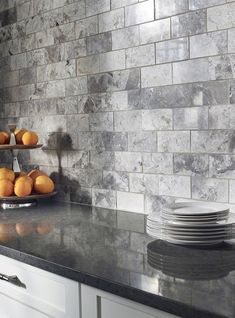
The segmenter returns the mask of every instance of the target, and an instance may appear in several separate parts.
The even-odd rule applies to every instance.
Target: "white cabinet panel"
[[[111,294],[85,285],[81,285],[81,298],[82,318],[132,318],[177,318],[177,316],[152,308],[140,304]]]
[[[79,318],[80,309],[79,302],[79,284],[73,281],[19,262],[4,256],[0,256],[0,273],[11,276],[15,275],[19,278],[21,282],[25,284],[26,288],[19,287],[0,279],[0,300],[5,299],[5,303],[11,302],[12,308],[18,308],[17,311],[13,311],[18,317],[18,312],[25,312],[24,318],[29,317],[42,318],[46,317],[61,318]],[[0,306],[0,317],[4,316],[4,307]],[[28,314],[31,309],[32,313]]]

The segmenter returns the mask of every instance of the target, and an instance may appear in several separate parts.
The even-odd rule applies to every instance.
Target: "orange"
[[[9,180],[13,183],[15,179],[15,173],[11,170],[7,168],[0,168],[0,180],[4,179],[8,179]]]
[[[22,138],[25,132],[26,134],[27,130],[23,128],[21,129],[16,129],[14,133],[15,135],[17,145],[18,144],[23,144]]]
[[[26,181],[30,182],[32,188],[33,186],[33,179],[26,175],[27,176],[19,176],[15,181],[15,185],[19,182],[28,182]]]
[[[33,181],[39,176],[43,176],[43,175],[45,176],[46,174],[38,169],[33,169],[35,170],[30,171],[28,174],[29,177],[33,179]]]
[[[19,181],[15,183],[14,190],[15,195],[19,197],[23,197],[28,196],[30,195],[32,191],[32,187],[31,182],[27,180],[22,180],[24,181]]]
[[[34,184],[34,188],[37,193],[41,194],[45,194],[53,192],[54,188],[54,182],[47,176],[39,176],[35,179]]]
[[[15,178],[18,178],[23,176],[27,176],[27,173],[22,171],[23,172],[15,172]]]
[[[9,144],[10,140],[10,135],[6,132],[2,132],[2,133],[5,137],[5,144]]]
[[[29,132],[25,132],[23,135],[22,140],[24,145],[36,145],[38,142],[38,136],[35,132],[31,131],[27,131]]]
[[[0,197],[8,197],[12,195],[14,191],[14,187],[13,183],[9,180],[5,179],[1,179],[3,180],[0,180]]]
[[[0,132],[0,145],[1,145],[5,144],[6,138],[3,132]]]
[[[30,223],[17,223],[16,226],[16,232],[19,236],[23,237],[28,235],[32,233],[34,229],[33,225]]]

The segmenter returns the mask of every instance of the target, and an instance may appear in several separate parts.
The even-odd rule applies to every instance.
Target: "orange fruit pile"
[[[0,168],[0,197],[9,197],[15,194],[16,196],[21,197],[29,196],[33,193],[42,194],[47,194],[53,192],[55,187],[54,183],[50,177],[49,177],[43,172],[37,169],[32,170],[27,174],[23,172],[16,174],[11,170],[7,168]]]
[[[26,129],[22,128],[20,129],[16,129],[14,133],[15,134],[16,142],[17,144],[21,144],[29,146],[32,145],[36,145],[38,142],[38,136],[35,132],[31,131],[27,131]]]

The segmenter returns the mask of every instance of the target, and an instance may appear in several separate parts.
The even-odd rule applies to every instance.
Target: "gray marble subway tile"
[[[26,19],[34,15],[34,9],[33,5],[34,3],[30,1],[26,2],[25,2],[16,6],[17,12],[17,19],[18,21]]]
[[[70,194],[69,201],[82,204],[88,205],[92,205],[92,192],[90,188],[80,187],[72,187],[71,185],[70,190]]]
[[[159,177],[158,175],[150,174],[131,173],[129,174],[130,182],[130,192],[142,193],[152,195],[158,195],[159,191]]]
[[[35,33],[36,41],[36,47],[39,48],[48,46],[53,45],[54,45],[54,38],[53,34],[52,29],[49,29],[47,30]]]
[[[39,32],[45,29],[44,20],[44,19],[42,15],[37,15],[30,17],[25,21],[25,26],[26,34],[35,33],[35,32]]]
[[[208,81],[211,79],[209,73],[209,62],[208,58],[203,58],[199,59],[185,61],[173,63],[173,82],[174,84],[187,83],[193,82]]]
[[[80,77],[79,77],[68,79],[66,79],[66,96],[74,95],[85,94],[87,93],[87,78],[84,76]]]
[[[108,111],[127,110],[128,108],[128,95],[127,91],[120,91],[120,92],[93,94],[92,94],[88,96],[87,97],[83,107],[83,112],[86,113],[104,111]]]
[[[206,107],[192,107],[188,108],[178,108],[174,109],[174,129],[177,130],[195,130],[195,129],[199,130],[204,129],[208,129],[208,108]]]
[[[174,166],[173,173],[175,174],[192,176],[197,175],[204,176],[208,176],[209,168],[209,164],[208,155],[206,154],[179,154],[175,153],[174,156]]]
[[[190,177],[188,176],[167,175],[166,175],[161,175],[159,178],[159,194],[162,195],[180,197],[187,198],[191,198],[191,186]]]
[[[138,46],[140,42],[139,37],[139,26],[132,26],[130,27],[125,28],[118,30],[116,30],[112,32],[112,48],[113,50]]]
[[[57,45],[53,46],[47,47],[45,49],[45,59],[46,63],[55,63],[63,60],[64,54],[64,47],[61,45]]]
[[[85,39],[80,39],[78,40],[67,42],[64,44],[64,59],[66,60],[70,59],[79,58],[85,56],[86,56],[86,43]]]
[[[235,28],[231,28],[233,29],[229,29],[228,32],[228,53],[235,53]]]
[[[232,130],[212,130],[210,131],[192,131],[191,136],[191,150],[192,152],[201,153],[234,153],[235,151],[234,138],[234,131]]]
[[[193,35],[201,33],[206,32],[207,25],[206,24],[206,10],[199,10],[201,11],[196,11],[187,13],[180,15],[175,16],[171,18],[172,37],[181,37],[189,35]]]
[[[111,11],[101,14],[98,16],[99,20],[99,31],[100,33],[109,31],[121,28],[125,27],[124,26],[124,8],[122,8],[115,10]]]
[[[55,10],[51,10],[43,13],[44,23],[46,27],[45,29],[47,28],[51,28],[62,25],[65,23],[66,16],[65,16],[63,11],[63,7],[62,7]]]
[[[130,48],[126,50],[126,67],[129,68],[136,67],[140,66],[151,65],[155,64],[155,51],[154,44],[150,44],[148,45]]]
[[[211,81],[202,84],[203,102],[204,105],[219,105],[229,103],[229,97],[230,93],[229,82],[227,81]]]
[[[102,171],[90,169],[80,169],[68,168],[64,168],[63,170],[63,174],[61,182],[64,184],[73,185],[71,186],[92,187],[99,187],[102,183]]]
[[[100,67],[100,62],[99,55],[92,55],[88,56],[77,59],[77,75],[83,75],[90,74],[99,73]]]
[[[173,154],[169,153],[146,153],[144,154],[143,155],[143,169],[144,173],[168,174],[172,174],[173,172]]]
[[[85,0],[80,0],[78,1],[73,2],[75,3],[68,4],[66,5],[62,8],[63,12],[64,23],[67,23],[75,21],[80,19],[85,18]]]
[[[120,51],[116,51],[108,52],[100,54],[100,63],[99,61],[100,67],[100,72],[114,71],[116,70],[125,69],[125,50],[118,50]]]
[[[142,157],[141,153],[133,152],[116,152],[115,155],[115,170],[119,171],[134,172],[142,172]]]
[[[170,196],[160,195],[146,195],[145,198],[145,213],[148,214],[153,213],[156,215],[160,215],[161,209],[163,207],[167,204],[171,204],[175,202],[175,198]]]
[[[67,118],[67,125],[68,129],[67,129],[69,133],[73,133],[72,134],[76,132],[89,131],[89,118],[87,114],[75,114],[73,115],[68,115]]]
[[[90,113],[89,116],[89,121],[90,131],[113,131],[113,113],[111,112],[108,112],[104,113]]]
[[[53,27],[53,32],[54,40],[55,44],[58,44],[63,43],[69,41],[75,40],[75,31],[74,22],[70,23],[69,23],[62,25],[58,26],[54,28]]]
[[[91,168],[95,169],[99,169],[110,170],[114,169],[115,161],[114,152],[106,151],[90,151],[90,164]]]
[[[44,116],[42,115],[35,118],[36,117],[21,117],[19,120],[20,127],[24,127],[27,129],[29,129],[37,131],[41,130],[45,133],[49,133],[58,131],[65,132],[66,130],[66,116],[60,116],[62,115],[57,116],[53,115],[54,116]]]
[[[84,38],[89,36],[98,34],[98,16],[91,16],[93,17],[88,17],[88,18],[77,21],[76,20],[75,27],[75,32],[76,38]]]
[[[229,183],[229,202],[231,203],[235,203],[235,180],[230,180]]]
[[[97,35],[91,36],[87,38],[87,53],[90,54],[95,54],[100,53],[107,52],[112,50],[112,36],[111,32],[107,32]]]
[[[85,151],[68,151],[68,167],[75,168],[83,169],[84,168],[88,168],[89,166],[89,152]]]
[[[232,80],[230,83],[230,103],[234,103],[235,105],[235,80]]]
[[[209,128],[212,129],[235,129],[235,105],[221,105],[219,106],[213,106],[209,107]]]
[[[37,68],[32,67],[30,68],[25,68],[19,71],[19,77],[20,83],[21,85],[28,84],[36,83],[37,76],[36,69]]]
[[[153,132],[145,131],[147,132],[129,132],[128,135],[128,139],[129,143],[128,150],[131,151],[151,152],[153,152],[157,151],[157,137],[156,132],[151,131]]]
[[[154,19],[154,4],[153,0],[147,0],[147,1],[131,5],[126,7],[125,10],[125,25],[127,26],[144,23],[145,22],[153,21]]]
[[[75,60],[70,60],[70,61],[44,65],[37,68],[37,78],[38,82],[51,81],[49,80],[63,79],[72,77],[76,76],[76,67]]]
[[[192,197],[193,199],[197,199],[209,201],[224,202],[228,202],[228,180],[224,180],[211,178],[206,178],[197,176],[193,176],[195,177],[192,177]]]
[[[96,150],[103,151],[101,150],[113,151],[111,150],[118,151],[127,151],[128,149],[128,134],[125,132],[109,132],[103,131],[105,132],[94,132],[93,131],[92,136],[88,136],[88,141],[86,137],[86,143],[92,142],[91,143],[91,149]]]
[[[145,130],[172,130],[173,124],[173,113],[171,109],[157,109],[155,110],[143,110],[142,113],[142,129]]]
[[[161,64],[163,65],[159,65],[146,67],[141,68],[141,83],[143,88],[147,87],[160,86],[171,85],[172,83],[172,65],[170,64]]]
[[[235,3],[234,2],[230,3],[229,3],[219,6],[212,7],[207,9],[207,27],[208,31],[218,30],[223,29],[231,28],[234,27],[235,20],[234,16],[235,10]]]
[[[10,88],[7,88],[6,91],[6,97],[5,95],[6,102],[10,102],[25,101],[30,100],[35,91],[35,85],[33,84],[26,84],[28,85],[23,85]]]
[[[191,10],[195,10],[203,8],[212,7],[210,6],[218,5],[226,3],[226,0],[189,0],[189,9]]]
[[[128,173],[124,172],[110,171],[103,171],[103,187],[107,189],[122,191],[128,191],[129,189],[129,178]]]
[[[158,134],[158,151],[163,152],[190,152],[190,131],[159,131]]]
[[[213,178],[214,178],[235,179],[235,156],[233,155],[210,155],[209,158],[209,176]]]
[[[104,74],[90,75],[88,77],[88,89],[89,93],[95,93],[111,91],[129,90],[139,88],[140,84],[140,70],[136,68],[136,69],[127,70],[105,73]]]
[[[215,32],[197,35],[190,37],[190,57],[193,58],[222,54],[227,52],[228,42],[228,40],[227,31],[219,31]]]
[[[138,2],[138,0],[111,0],[111,9],[114,9],[127,6],[128,5],[130,5]]]
[[[139,213],[144,213],[144,196],[145,195],[141,194],[126,192],[122,192],[118,191],[117,194],[117,209],[122,210]]]
[[[117,131],[137,131],[141,130],[142,124],[142,116],[141,111],[136,111],[132,110],[134,111],[125,111],[115,112],[114,115],[114,130]],[[132,123],[131,125],[129,124]]]
[[[48,11],[52,9],[53,9],[52,2],[52,1],[48,0],[50,1],[44,0],[38,0],[40,1],[33,2],[33,7],[34,15],[37,15],[43,13],[44,11]]]
[[[26,53],[22,53],[20,54],[14,55],[10,57],[10,66],[11,70],[16,70],[21,69],[27,67]]]
[[[234,77],[235,67],[235,54],[231,54],[229,55],[225,55],[210,57],[209,60],[209,71],[210,79],[213,80],[227,79],[232,78]]]
[[[117,208],[116,207],[116,192],[111,190],[99,189],[92,188],[92,205],[99,207],[113,209]]]
[[[75,114],[79,112],[79,102],[76,96],[72,96],[64,98],[56,99],[56,103],[57,113],[58,114],[64,115]]]
[[[145,44],[155,42],[166,40],[170,38],[170,19],[162,19],[164,20],[160,20],[143,24],[140,25],[140,40],[141,44]]]
[[[155,19],[159,19],[163,17],[172,16],[188,11],[188,0],[164,0],[166,1],[159,0],[155,0]]]
[[[0,75],[2,79],[0,86],[3,87],[7,87],[16,86],[20,84],[29,84],[27,83],[20,83],[20,78],[19,71],[11,71],[13,72],[9,72],[5,73],[6,72],[0,73]],[[34,82],[29,83],[31,84]]]
[[[86,15],[89,16],[95,15],[100,13],[105,12],[110,10],[110,0],[98,0],[100,1],[92,0],[86,0]]]
[[[156,43],[156,63],[165,63],[169,62],[176,61],[184,60],[189,58],[189,47],[188,38],[178,38],[180,39],[175,39]]]

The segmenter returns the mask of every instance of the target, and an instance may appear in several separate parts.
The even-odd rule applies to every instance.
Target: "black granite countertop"
[[[132,300],[186,318],[203,317],[235,317],[235,244],[224,244],[209,249],[205,248],[199,249],[176,246],[160,241],[154,241],[145,234],[145,215],[54,202],[41,204],[37,207],[23,210],[0,211],[0,253],[34,266]]]

